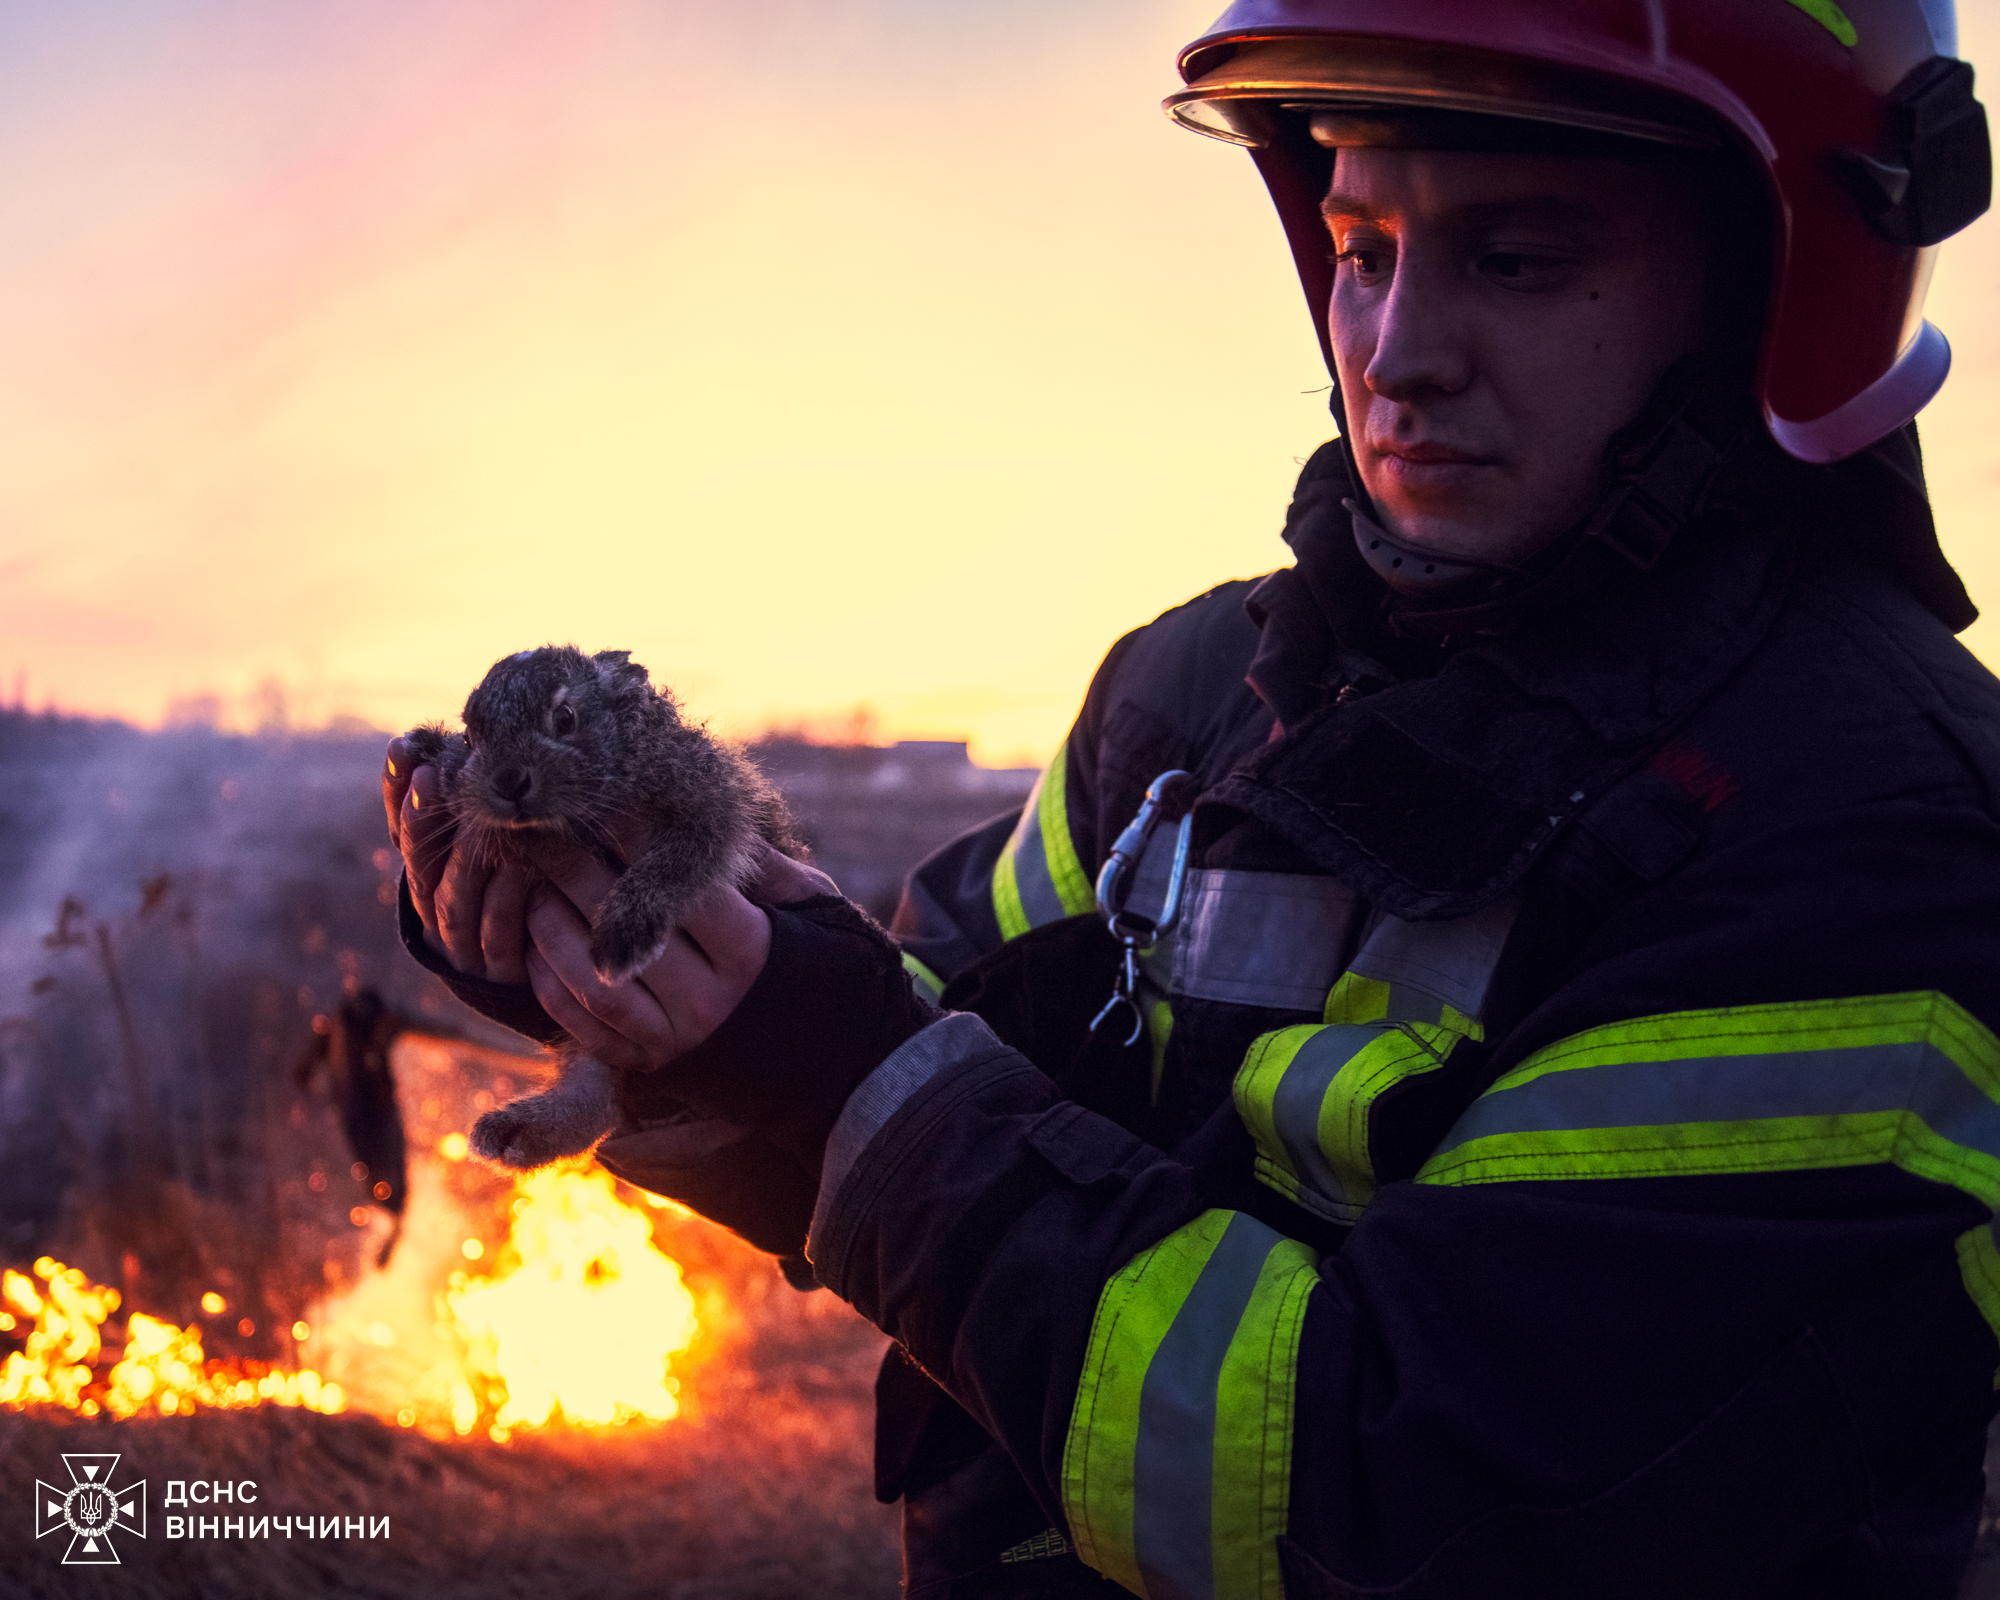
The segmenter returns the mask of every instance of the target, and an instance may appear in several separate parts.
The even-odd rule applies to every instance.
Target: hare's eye
[[[556,706],[551,715],[551,727],[556,736],[563,737],[573,732],[577,724],[576,714],[572,706],[565,702]]]
[[[464,734],[464,744],[467,751],[475,750],[477,743],[476,736],[469,727]]]

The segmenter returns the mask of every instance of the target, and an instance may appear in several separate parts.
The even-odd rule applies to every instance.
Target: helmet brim
[[[1713,151],[1723,144],[1723,134],[1696,104],[1645,84],[1474,48],[1365,37],[1238,37],[1225,50],[1208,52],[1198,76],[1162,103],[1169,115],[1192,131],[1254,148],[1270,144],[1276,136],[1275,118],[1287,112],[1424,112],[1456,117],[1462,137],[1477,137],[1476,124],[1562,129],[1650,144]]]

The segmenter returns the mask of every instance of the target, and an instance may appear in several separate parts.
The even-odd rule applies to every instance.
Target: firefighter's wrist
[[[912,987],[895,946],[865,912],[837,895],[818,895],[770,909],[772,941],[764,968],[735,1010],[703,1043],[660,1070],[672,1078],[675,1092],[703,1113],[754,1127],[816,1174],[823,1145],[851,1092],[886,1058],[940,1015]]]

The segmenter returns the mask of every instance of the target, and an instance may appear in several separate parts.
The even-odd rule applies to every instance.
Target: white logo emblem
[[[145,1480],[123,1488],[112,1488],[111,1480],[120,1458],[118,1454],[65,1454],[62,1458],[74,1483],[67,1490],[36,1480],[36,1538],[66,1527],[73,1535],[62,1564],[118,1564],[120,1560],[110,1538],[115,1529],[146,1537]]]

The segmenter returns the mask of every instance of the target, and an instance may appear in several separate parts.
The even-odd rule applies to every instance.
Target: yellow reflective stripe
[[[1776,1048],[1793,1051],[1899,1044],[1922,1040],[1938,1044],[1995,1099],[2000,1101],[2000,1047],[1989,1030],[1947,996],[1932,990],[1827,1001],[1744,1006],[1660,1014],[1590,1030],[1544,1048],[1502,1076],[1488,1093],[1516,1088],[1548,1073],[1623,1062],[1769,1054]]]
[[[1063,1455],[1062,1492],[1073,1543],[1084,1562],[1147,1600],[1230,1600],[1283,1595],[1275,1548],[1287,1515],[1299,1335],[1317,1273],[1311,1250],[1241,1213],[1211,1210],[1133,1259],[1107,1284],[1100,1298]]]
[[[1884,1163],[1960,1189],[1989,1206],[2000,1204],[2000,1040],[1945,995],[1919,993],[1669,1014],[1595,1029],[1549,1046],[1501,1078],[1470,1107],[1417,1177],[1418,1181],[1458,1185],[1505,1181],[1741,1173]]]
[[[1237,1110],[1257,1147],[1253,1170],[1266,1185],[1317,1214],[1342,1222],[1355,1222],[1372,1199],[1378,1186],[1368,1139],[1374,1103],[1393,1085],[1442,1066],[1463,1035],[1442,1025],[1407,1022],[1395,1024],[1296,1025],[1254,1039],[1232,1085]]]
[[[1298,1350],[1308,1299],[1319,1278],[1311,1249],[1296,1241],[1283,1240],[1266,1255],[1251,1304],[1230,1340],[1217,1388],[1211,1522],[1215,1597],[1282,1596],[1283,1586],[1275,1543],[1287,1528]]]
[[[1822,25],[1839,43],[1851,49],[1856,45],[1859,33],[1851,20],[1834,0],[1790,0],[1791,4]]]
[[[1066,805],[1066,739],[1046,772],[1038,808],[1043,849],[1049,877],[1066,914],[1074,917],[1096,909],[1095,890],[1079,859],[1070,833]]]
[[[1146,1009],[1151,1057],[1150,1103],[1157,1105],[1166,1051],[1173,1027],[1173,1018],[1170,1000],[1157,999],[1150,1002]]]
[[[1274,1096],[1302,1045],[1322,1029],[1306,1023],[1258,1036],[1251,1044],[1233,1082],[1232,1091],[1238,1114],[1253,1138],[1256,1151],[1254,1166],[1258,1179],[1294,1202],[1300,1198],[1300,1180],[1276,1126]]]
[[[1095,905],[1094,891],[1080,862],[1069,830],[1066,807],[1066,740],[1040,777],[994,867],[991,886],[995,914],[1003,939],[1019,937],[1032,927],[1090,911]]]
[[[992,892],[996,916],[1003,940],[1010,940],[1026,933],[1031,925],[1022,903],[1016,872],[1016,859],[1020,830],[1018,826],[1015,834],[1003,849],[995,865],[992,882]],[[1024,812],[1024,821],[1034,814],[1031,809]]]
[[[1350,971],[1341,976],[1327,996],[1322,1019],[1331,1026],[1382,1021],[1412,1021],[1437,1025],[1476,1042],[1485,1039],[1483,1024],[1451,1006],[1428,996],[1419,998],[1405,991],[1400,995],[1389,982]]]
[[[1355,1206],[1365,1207],[1375,1195],[1376,1176],[1369,1147],[1370,1121],[1375,1101],[1393,1085],[1441,1067],[1462,1036],[1444,1026],[1404,1022],[1380,1035],[1344,1063],[1320,1104],[1316,1125],[1316,1143]]]
[[[906,951],[901,953],[901,963],[925,997],[934,1003],[940,998],[945,985],[943,980],[923,962],[913,955]]]
[[[2000,1340],[2000,1250],[1996,1250],[1992,1227],[1984,1224],[1969,1230],[1957,1237],[1955,1245],[1962,1281],[1967,1292],[1996,1336]],[[1996,1368],[1994,1388],[2000,1391],[2000,1368]]]
[[[1349,971],[1341,975],[1327,996],[1322,1020],[1329,1025],[1358,1024],[1386,1020],[1391,989],[1388,983]]]
[[[1966,1152],[1934,1134],[1906,1112],[1884,1111],[1844,1116],[1761,1119],[1753,1123],[1725,1122],[1578,1130],[1496,1136],[1430,1159],[1415,1177],[1417,1182],[1464,1186],[1477,1183],[1722,1175],[1892,1164],[1921,1177],[1956,1187],[1991,1205],[2000,1199],[2000,1162],[1966,1160]]]
[[[1211,1210],[1137,1256],[1111,1278],[1100,1295],[1066,1441],[1061,1475],[1064,1507],[1079,1558],[1107,1578],[1144,1597],[1149,1595],[1139,1571],[1134,1534],[1135,1470],[1142,1392],[1146,1371],[1186,1297],[1223,1236],[1231,1213]]]

